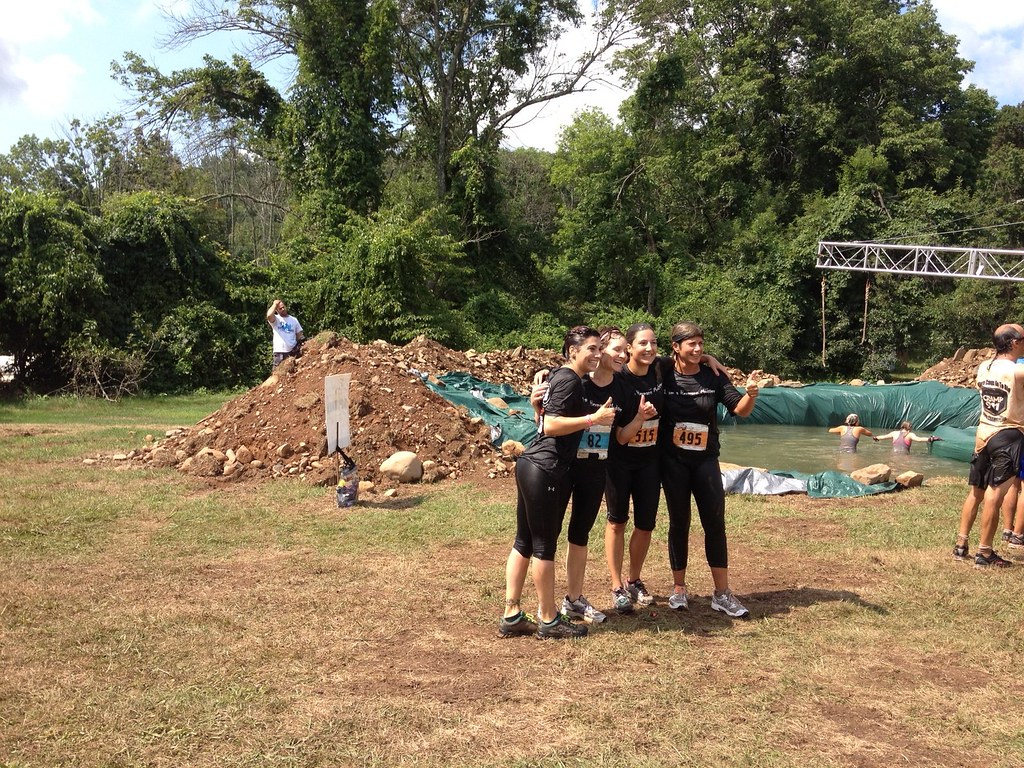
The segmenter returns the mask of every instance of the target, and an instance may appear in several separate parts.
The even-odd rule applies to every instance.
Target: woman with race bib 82
[[[719,462],[720,443],[717,422],[717,404],[722,403],[730,413],[743,418],[752,412],[758,392],[757,384],[749,383],[742,393],[723,376],[702,365],[704,334],[699,325],[682,321],[672,328],[673,366],[664,373],[662,417],[662,480],[669,517],[668,546],[674,586],[668,605],[677,610],[689,609],[686,576],[689,531],[691,520],[691,495],[695,500],[705,536],[705,552],[714,584],[711,608],[734,618],[749,618],[749,612],[734,596],[729,586],[727,542],[725,524],[725,497]]]

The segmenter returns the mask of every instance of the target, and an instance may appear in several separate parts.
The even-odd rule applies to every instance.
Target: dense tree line
[[[136,113],[87,126],[74,122],[58,140],[24,136],[0,161],[0,351],[14,353],[21,382],[45,390],[71,385],[109,395],[140,386],[156,391],[252,383],[268,369],[269,344],[262,317],[271,297],[284,296],[310,332],[331,329],[363,342],[378,338],[400,343],[424,333],[454,347],[556,346],[566,324],[650,320],[663,329],[682,317],[702,322],[715,353],[737,365],[805,377],[879,376],[986,341],[992,327],[1024,308],[1015,284],[844,273],[823,274],[814,267],[818,240],[867,240],[1017,248],[1024,234],[1024,106],[1004,106],[963,80],[971,65],[939,26],[930,3],[913,0],[615,0],[595,13],[593,48],[573,62],[552,55],[558,35],[584,19],[574,2],[497,0],[198,0],[173,31],[180,42],[229,28],[250,33],[250,54],[166,74],[128,53],[117,72],[139,102]],[[584,112],[562,133],[556,152],[503,148],[504,131],[526,108],[583,88],[608,50],[633,91],[618,115]],[[282,92],[258,68],[274,56],[294,61],[295,80]]]

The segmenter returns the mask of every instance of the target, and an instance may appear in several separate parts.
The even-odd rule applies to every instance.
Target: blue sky
[[[200,64],[204,52],[226,59],[238,49],[238,41],[228,36],[206,38],[190,48],[174,52],[161,50],[159,43],[168,26],[161,9],[186,12],[191,0],[5,0],[0,32],[0,151],[4,153],[22,134],[33,133],[42,138],[60,136],[64,125],[73,117],[89,122],[122,109],[128,94],[110,78],[110,63],[132,49],[164,71]],[[967,80],[983,87],[1003,105],[1024,102],[1024,3],[1019,0],[933,0],[943,30],[959,37],[961,54],[977,63]],[[613,115],[623,96],[621,90],[611,87],[561,100],[544,108],[540,117],[509,132],[509,144],[554,149],[559,130],[578,110],[595,104]],[[562,50],[569,54],[576,42],[570,37],[560,43]]]

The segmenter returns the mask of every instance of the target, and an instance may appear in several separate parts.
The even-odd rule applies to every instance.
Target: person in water
[[[878,436],[872,436],[873,441],[877,442],[881,440],[888,439],[892,439],[892,451],[895,453],[910,453],[911,446],[913,442],[920,442],[929,443],[942,439],[934,436],[926,437],[917,436],[912,430],[912,424],[908,421],[903,421],[898,430],[894,430],[886,434]]]
[[[866,428],[860,425],[859,418],[856,413],[852,413],[847,416],[844,424],[836,427],[830,428],[829,433],[840,434],[840,452],[854,453],[857,449],[857,445],[861,436],[865,435],[874,437],[872,432]]]

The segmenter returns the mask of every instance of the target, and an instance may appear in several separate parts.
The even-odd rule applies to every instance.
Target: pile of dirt
[[[319,486],[337,482],[337,456],[328,457],[325,433],[324,377],[335,374],[351,373],[350,398],[351,446],[345,452],[356,462],[360,477],[382,489],[396,485],[379,474],[380,463],[397,451],[413,451],[425,465],[425,481],[484,474],[493,477],[509,473],[513,466],[491,446],[489,426],[431,392],[423,380],[452,371],[465,371],[490,382],[508,384],[525,395],[535,371],[560,365],[560,356],[548,350],[517,349],[482,353],[454,351],[421,336],[401,348],[381,341],[361,345],[327,332],[305,343],[303,357],[286,359],[263,384],[236,398],[195,425],[171,430],[163,439],[130,457],[154,466],[174,466],[190,474],[241,481],[294,475]]]
[[[398,484],[380,474],[381,463],[397,451],[412,451],[424,464],[423,480],[506,477],[514,463],[492,446],[489,425],[433,393],[423,381],[454,371],[466,371],[487,382],[508,384],[517,391],[528,395],[534,372],[562,364],[561,356],[553,351],[521,348],[484,352],[452,350],[423,336],[400,348],[382,341],[362,345],[328,332],[306,342],[302,357],[286,359],[263,384],[234,399],[195,425],[171,430],[160,441],[119,459],[132,459],[157,467],[175,467],[186,473],[230,481],[247,481],[292,476],[320,486],[338,482],[338,456],[327,456],[324,402],[324,377],[336,374],[351,374],[350,401],[351,446],[345,451],[356,463],[361,480],[372,482],[377,490],[386,490]],[[762,386],[799,386],[799,382],[781,382],[777,376],[764,373],[758,378]],[[748,377],[738,369],[729,369],[730,380],[743,387]]]
[[[922,373],[916,380],[920,381],[933,380],[941,382],[949,386],[975,388],[977,368],[981,363],[995,355],[995,351],[992,347],[977,349],[959,348],[955,355],[939,362]]]

